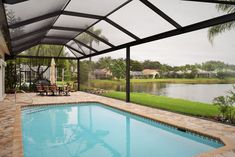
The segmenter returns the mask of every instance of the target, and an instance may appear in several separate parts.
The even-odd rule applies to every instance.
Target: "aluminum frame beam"
[[[26,25],[40,21],[45,20],[49,18],[50,18],[62,15],[74,16],[79,17],[89,18],[96,19],[102,19],[103,17],[104,16],[100,16],[91,14],[80,13],[78,12],[66,11],[60,10],[58,11],[57,11],[43,15],[29,19],[22,21],[19,22],[14,24],[9,25],[9,28],[13,29],[16,28],[21,27],[25,25]]]
[[[130,102],[130,47],[128,47],[130,46],[126,47],[126,102]]]
[[[233,1],[218,0],[182,0],[185,1],[196,2],[209,3],[225,4],[230,5],[235,5],[235,2]]]
[[[137,40],[141,39],[129,31],[119,25],[111,20],[107,18],[103,19],[110,24],[118,29],[131,37],[136,40]]]
[[[24,2],[29,0],[4,0],[2,1],[6,4],[11,4],[11,5]]]
[[[83,46],[95,52],[99,52],[97,50],[83,43],[76,39],[67,38],[63,37],[49,36],[45,36],[45,38],[52,39],[60,39],[71,40],[69,41],[73,40],[73,41],[78,43]]]
[[[25,56],[21,55],[23,56],[16,56],[16,58],[26,58],[41,59],[53,59],[51,58],[58,59],[67,59],[72,60],[76,60],[79,58],[69,57],[64,57],[50,56]]]
[[[74,52],[69,48],[67,47],[69,50],[75,57],[75,58],[79,59],[78,58]]]
[[[44,20],[50,18],[58,16],[61,14],[61,11],[57,11],[55,12],[43,15],[29,19],[13,24],[9,25],[9,28],[13,29],[27,25],[33,23]]]
[[[14,51],[13,52],[14,57],[15,56],[28,49],[39,44],[40,42],[40,40],[39,40],[34,43],[27,45],[26,46],[21,48]]]
[[[66,47],[75,51],[83,56],[86,56],[86,54],[81,52],[76,49],[75,49],[72,47],[66,44],[65,45]],[[75,54],[75,56],[76,56],[76,55]]]
[[[13,41],[20,40],[20,39],[28,37],[36,34],[43,33],[51,29],[49,28],[51,27],[46,26],[48,27],[44,27],[31,32],[17,36],[11,39]]]
[[[147,0],[139,0],[149,8],[159,15],[160,16],[167,21],[176,28],[181,28],[182,26],[175,21],[170,17],[167,15],[162,11],[150,2]]]
[[[96,15],[83,13],[68,11],[64,11],[63,10],[62,15],[74,16],[77,17],[81,17],[95,19],[101,19],[104,17],[102,16]]]
[[[53,26],[52,29],[61,30],[69,31],[73,31],[84,32],[101,41],[102,42],[111,47],[115,47],[115,46],[102,38],[101,38],[98,36],[92,33],[85,29],[77,28],[63,27],[57,26]]]
[[[17,45],[15,45],[11,47],[16,48],[20,45],[22,45],[27,44],[25,45],[32,43],[37,42],[35,41],[42,40],[44,37],[43,33],[42,35],[34,37],[33,39],[25,42],[16,44]]]

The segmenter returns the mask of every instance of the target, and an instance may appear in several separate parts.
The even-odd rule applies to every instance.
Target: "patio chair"
[[[46,94],[47,96],[50,91],[49,86],[43,86],[43,89]]]
[[[41,85],[37,85],[36,88],[36,92],[40,94],[38,95],[43,95],[44,93],[43,87]]]
[[[58,91],[57,86],[56,85],[52,85],[49,87],[51,92],[52,92],[52,95],[55,95]]]
[[[65,95],[67,95],[68,97],[70,90],[71,92],[71,86],[69,85],[67,85],[64,90]]]
[[[63,86],[59,86],[58,85],[57,90],[59,94],[60,96],[62,92],[63,95],[65,87]]]

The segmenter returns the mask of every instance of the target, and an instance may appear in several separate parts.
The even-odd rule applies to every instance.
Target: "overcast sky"
[[[226,62],[226,63],[235,64],[235,30],[228,32],[226,32],[216,37],[213,45],[208,41],[207,34],[207,28],[199,31],[189,33],[153,42],[136,46],[131,48],[131,59],[139,60],[141,61],[149,59],[150,60],[155,60],[171,65],[180,65],[198,63],[204,62],[210,60],[218,60]],[[110,18],[140,37],[144,37],[154,33],[159,33],[167,30],[174,29],[171,25],[155,15],[156,14],[142,5],[139,5],[140,1],[135,1],[111,16]],[[217,11],[214,4],[195,3],[176,0],[149,0],[156,5],[176,21],[183,26],[218,16],[224,14]],[[103,36],[107,36],[111,41],[117,40],[114,42],[129,40],[123,36],[123,38],[109,38],[109,34],[115,35],[116,32],[104,28],[108,27],[104,23],[100,23],[97,27],[102,29]],[[115,58],[124,57],[125,53],[125,50],[121,50],[108,54]],[[94,57],[95,60],[100,57]],[[108,55],[102,55],[103,57]]]

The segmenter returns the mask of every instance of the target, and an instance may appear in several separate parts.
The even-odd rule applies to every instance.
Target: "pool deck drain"
[[[27,94],[17,94],[17,104],[18,105],[14,106],[14,95],[8,95],[4,101],[0,103],[0,157],[22,157],[23,155],[22,147],[21,124],[20,116],[21,114],[21,107],[29,105],[31,101],[29,97],[33,100],[33,105],[48,104],[70,103],[89,102],[99,102],[115,108],[130,112],[139,115],[158,121],[172,125],[191,131],[204,135],[213,137],[217,139],[221,139],[225,144],[226,146],[199,155],[196,157],[235,157],[235,127],[226,125],[223,124],[205,120],[179,114],[152,108],[138,105],[133,103],[127,103],[123,101],[118,100],[95,95],[82,92],[75,92],[68,96],[38,96],[34,93]]]

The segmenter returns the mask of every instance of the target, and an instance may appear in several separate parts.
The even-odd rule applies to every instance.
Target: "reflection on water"
[[[139,92],[148,93],[156,95],[167,96],[169,97],[180,98],[193,101],[203,102],[208,103],[212,103],[213,99],[218,96],[225,95],[228,91],[232,90],[232,84],[183,84],[163,83],[132,83],[131,86],[131,92]],[[125,91],[125,84],[121,84],[101,83],[93,83],[92,86],[96,88],[100,88],[108,90],[123,91]]]
[[[53,111],[48,110],[48,112],[42,113],[37,114],[32,117],[29,115],[25,115],[24,120],[22,120],[27,122],[23,124],[24,132],[24,146],[25,144],[24,152],[26,157],[48,156],[62,156],[77,157],[90,151],[90,150],[95,151],[99,149],[106,149],[107,152],[111,153],[110,157],[121,157],[120,153],[102,139],[109,134],[109,130],[99,129],[93,128],[93,117],[92,106],[89,106],[83,109],[82,107],[64,108],[53,109]],[[63,154],[59,154],[60,149],[66,149],[66,152]],[[29,123],[25,120],[30,119]],[[40,133],[37,132],[43,129]],[[39,128],[40,125],[43,128]]]
[[[151,123],[145,119],[122,112],[123,111],[112,110],[99,104],[91,103],[89,105],[85,104],[67,106],[49,107],[45,110],[33,113],[23,114],[22,119],[23,136],[24,156],[27,157],[105,157],[154,157],[158,156],[167,157],[190,157],[205,151],[211,150],[221,146],[222,145],[209,140],[194,136],[160,124]]]

